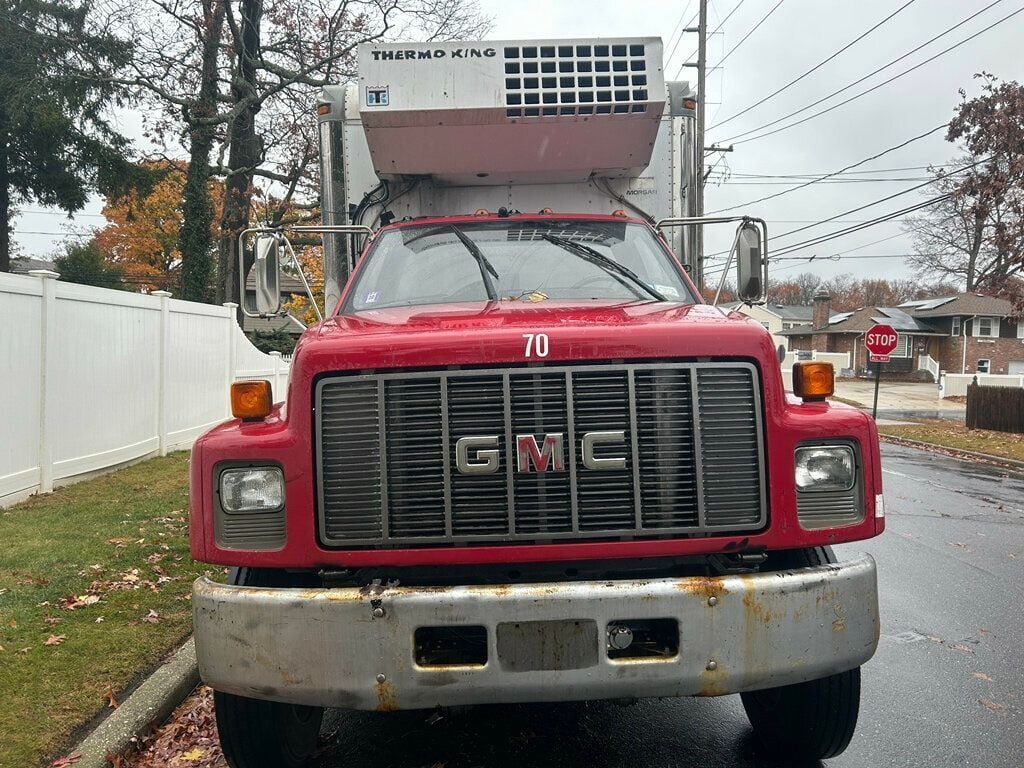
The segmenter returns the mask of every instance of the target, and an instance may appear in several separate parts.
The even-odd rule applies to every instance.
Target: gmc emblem
[[[524,473],[566,472],[563,433],[549,433],[541,436],[540,442],[534,434],[515,435],[516,459],[516,472]],[[500,460],[499,436],[494,435],[459,438],[456,443],[456,467],[461,474],[491,474],[498,471]],[[596,446],[604,444],[625,444],[625,431],[595,431],[583,435],[581,441],[581,454],[583,466],[591,470],[622,470],[626,468],[626,458],[621,456],[596,456]]]

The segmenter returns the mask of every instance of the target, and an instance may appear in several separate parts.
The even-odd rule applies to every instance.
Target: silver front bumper
[[[875,562],[869,555],[842,563],[793,571],[757,574],[628,581],[419,588],[364,588],[272,589],[223,585],[201,578],[193,586],[196,645],[202,679],[217,691],[301,704],[376,710],[411,709],[446,705],[726,694],[802,682],[857,667],[874,654],[879,634]],[[576,667],[512,672],[499,655],[496,627],[507,622],[563,621],[567,619],[596,621],[598,651]],[[419,626],[482,625],[487,629],[487,662],[479,666],[421,667],[414,662],[413,634]],[[604,627],[611,621],[676,618],[679,630],[679,653],[671,658],[617,661],[606,655]]]

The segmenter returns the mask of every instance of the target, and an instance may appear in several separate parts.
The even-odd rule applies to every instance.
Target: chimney
[[[831,315],[831,295],[823,289],[814,294],[813,302],[812,327],[814,331],[820,331],[828,328],[828,322]],[[830,337],[826,334],[814,333],[811,340],[812,349],[821,352],[830,352],[829,343]]]
[[[820,330],[828,327],[828,320],[831,315],[831,296],[826,290],[821,290],[813,296],[813,308],[812,321],[814,330]]]

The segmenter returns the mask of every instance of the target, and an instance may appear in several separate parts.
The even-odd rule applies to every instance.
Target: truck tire
[[[214,691],[214,702],[218,732],[223,753],[231,768],[299,768],[306,765],[317,747],[324,709],[320,707],[301,706],[250,698]],[[231,570],[230,583],[238,585],[272,587],[298,586],[298,580],[289,574],[267,569],[240,568]]]
[[[827,677],[797,684],[741,694],[742,703],[756,736],[767,749],[780,756],[811,761],[833,757],[842,753],[850,743],[857,724],[860,699],[860,667]],[[764,569],[783,570],[808,567],[837,562],[830,547],[772,552]]]

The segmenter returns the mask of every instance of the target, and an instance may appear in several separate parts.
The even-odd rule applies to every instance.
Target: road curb
[[[146,735],[150,729],[164,721],[199,683],[199,679],[194,640],[190,638],[174,654],[172,658],[158,668],[115,710],[71,751],[81,756],[74,764],[76,768],[106,768],[110,765],[106,755],[120,755],[135,741]]]
[[[879,433],[880,441],[944,453],[966,458],[984,461],[1017,472],[1024,473],[1024,462],[999,456],[949,447],[937,444]]]

